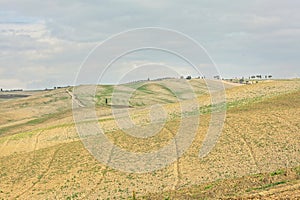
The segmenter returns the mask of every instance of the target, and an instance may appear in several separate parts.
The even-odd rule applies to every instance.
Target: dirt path
[[[172,189],[175,190],[176,190],[180,182],[181,176],[179,164],[180,164],[179,160],[178,145],[176,140],[174,140],[175,144],[177,159],[176,163],[175,161],[174,164],[174,173],[175,179],[174,184]],[[170,130],[168,128],[164,127],[164,129],[168,131],[168,132],[172,134],[172,135],[174,139],[176,135]]]
[[[237,86],[241,86],[244,84],[235,83],[227,81],[222,81],[224,85],[225,84],[235,87]]]
[[[81,108],[85,107],[85,104],[84,106],[78,98],[77,100],[77,98],[71,91],[67,90],[66,91],[70,96],[71,97],[73,102],[75,102],[75,105],[76,103],[79,107],[83,107]]]

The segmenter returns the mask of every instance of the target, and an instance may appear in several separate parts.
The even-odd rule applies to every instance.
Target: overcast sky
[[[137,0],[83,1],[70,0],[62,1],[54,0],[50,1],[32,0],[0,0],[0,87],[9,89],[16,88],[32,89],[37,88],[48,88],[59,85],[73,85],[81,64],[91,50],[100,42],[117,33],[131,29],[146,27],[159,27],[176,30],[190,36],[203,46],[217,65],[222,77],[227,78],[260,74],[272,74],[275,78],[300,77],[300,11],[300,0],[233,0],[229,1],[213,0],[188,0],[184,1],[172,0],[157,1]],[[179,74],[185,75],[183,68],[186,63],[177,62],[173,59],[160,61],[158,52],[150,54],[148,50],[144,55],[138,54],[127,58],[122,62],[115,63],[114,73],[124,72],[124,64],[132,65],[143,64],[154,61],[149,55],[155,56],[155,62],[177,67]],[[105,80],[109,82],[114,82],[113,78]]]

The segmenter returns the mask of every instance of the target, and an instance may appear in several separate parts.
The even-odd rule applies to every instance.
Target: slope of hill
[[[120,172],[98,162],[85,148],[78,137],[72,116],[71,95],[64,89],[41,92],[26,98],[0,102],[1,109],[0,123],[0,199],[87,199],[124,199],[132,197],[132,192],[136,193],[137,198],[141,198],[150,193],[157,193],[149,197],[158,198],[169,196],[180,199],[182,194],[178,194],[171,191],[177,189],[190,199],[204,197],[228,197],[232,198],[245,197],[255,197],[263,191],[266,197],[276,194],[276,188],[284,194],[296,193],[299,178],[296,166],[300,166],[299,125],[300,103],[300,80],[263,82],[253,85],[247,85],[236,87],[226,86],[227,108],[227,115],[223,132],[216,146],[206,158],[199,159],[198,154],[209,124],[210,114],[209,109],[210,99],[205,84],[202,80],[190,80],[196,93],[198,102],[203,108],[187,117],[200,115],[199,128],[196,136],[191,146],[180,159],[165,168],[154,172],[141,174]],[[149,152],[160,148],[169,142],[178,129],[178,125],[181,119],[178,115],[169,115],[165,123],[165,127],[156,135],[146,139],[136,138],[127,135],[119,129],[111,113],[111,107],[105,105],[105,98],[110,98],[113,91],[113,86],[99,86],[94,99],[100,125],[109,139],[124,149],[135,152]],[[131,88],[136,89],[130,100],[131,104],[130,113],[138,126],[149,123],[149,111],[152,105],[161,103],[165,109],[171,113],[177,113],[179,104],[172,92],[161,86],[160,82],[151,82],[143,85],[135,84],[122,85],[119,90],[127,91]],[[290,173],[286,178],[280,175],[267,179],[261,183],[253,184],[248,175],[258,174],[263,177],[278,170],[278,168]],[[233,191],[229,181],[238,185],[243,182],[243,186]],[[208,186],[205,192],[193,189],[197,185]],[[220,182],[221,187],[208,187],[210,183],[217,186]],[[296,188],[290,190],[281,187]]]

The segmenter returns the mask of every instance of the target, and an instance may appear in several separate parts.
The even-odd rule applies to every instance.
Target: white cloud
[[[26,83],[21,81],[18,79],[0,79],[0,88],[7,89],[22,89],[27,88],[27,84]]]
[[[234,0],[229,3],[221,0],[181,1],[177,0],[157,1],[142,0],[82,1],[48,1],[28,0],[24,1],[14,0],[2,0],[0,6],[0,79],[14,79],[27,83],[32,87],[49,87],[60,82],[64,82],[75,79],[74,75],[82,61],[95,44],[119,32],[133,28],[149,26],[159,26],[174,29],[186,33],[195,39],[205,47],[221,69],[229,74],[237,74],[248,73],[253,68],[258,71],[264,66],[268,72],[272,70],[280,76],[280,66],[299,74],[299,68],[287,67],[285,66],[299,66],[300,58],[297,54],[300,49],[299,41],[300,37],[299,27],[300,16],[299,12],[300,2],[289,0],[285,1],[275,0],[247,1]],[[132,58],[132,61],[144,59]],[[27,77],[22,76],[23,72]]]

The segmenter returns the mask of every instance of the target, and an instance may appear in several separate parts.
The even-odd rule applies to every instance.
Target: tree
[[[189,80],[191,79],[191,76],[187,76],[186,79]]]
[[[271,79],[272,77],[272,75],[267,76]]]
[[[3,92],[3,89],[1,87],[1,92]]]

